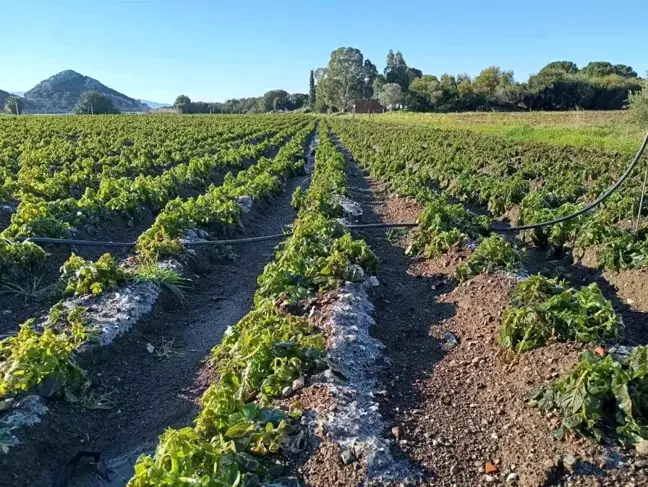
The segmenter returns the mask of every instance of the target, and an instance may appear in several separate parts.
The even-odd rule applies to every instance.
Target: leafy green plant
[[[618,339],[623,331],[623,323],[620,316],[615,313],[609,300],[605,299],[597,285],[592,284],[579,290],[568,288],[565,282],[536,275],[519,284],[511,299],[512,307],[505,310],[498,334],[498,342],[500,346],[514,354],[520,354],[544,345],[552,338],[560,340],[575,340],[583,342],[599,342]]]
[[[458,246],[470,239],[476,239],[488,233],[490,225],[490,218],[483,216],[477,216],[465,210],[461,204],[450,204],[441,197],[428,199],[423,210],[416,220],[419,225],[413,233],[411,242],[405,253],[422,255],[427,258],[436,257],[448,251],[451,247]]]
[[[61,268],[61,279],[65,284],[65,292],[70,294],[81,295],[91,294],[97,295],[118,285],[126,281],[129,276],[127,272],[118,267],[112,255],[108,253],[104,254],[95,262],[87,261],[73,253]]]
[[[65,318],[61,312],[54,317],[56,325],[60,325],[60,320],[65,319],[67,323],[63,331],[56,333],[52,327],[46,327],[40,334],[33,329],[34,320],[29,320],[21,325],[18,334],[0,341],[0,399],[29,389],[46,378],[53,377],[61,386],[64,391],[73,391],[84,387],[86,382],[85,374],[72,359],[73,352],[86,341],[87,337],[83,322],[85,308],[72,308]]]
[[[456,270],[456,275],[461,281],[465,281],[473,277],[482,273],[492,273],[496,271],[512,271],[520,269],[522,257],[520,251],[517,250],[500,235],[495,234],[482,240],[480,244],[467,261],[459,265]]]
[[[561,438],[568,432],[591,435],[600,441],[606,425],[615,426],[618,440],[625,444],[634,444],[642,440],[648,439],[648,347],[637,346],[626,360],[617,361],[610,355],[603,358],[588,352],[584,353],[578,365],[568,374],[545,387],[533,390],[529,394],[531,404],[545,411],[558,411],[562,417],[562,425],[555,431],[556,437]]]

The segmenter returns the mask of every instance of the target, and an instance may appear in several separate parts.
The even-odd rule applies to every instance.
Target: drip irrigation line
[[[638,164],[648,144],[648,132],[639,148],[626,170],[616,183],[595,200],[579,210],[569,215],[543,222],[515,227],[492,227],[491,230],[495,232],[517,232],[551,226],[571,220],[595,208],[610,197],[630,176],[632,172]],[[38,244],[52,244],[103,247],[135,247],[137,242],[120,242],[34,237],[17,237],[15,241],[28,241]],[[234,245],[281,239],[289,237],[291,233],[278,234],[237,239],[219,240],[181,241],[185,247],[202,246]],[[380,228],[413,228],[418,226],[418,222],[399,222],[393,223],[352,224],[344,226],[350,230]],[[643,202],[646,183],[646,179],[644,179],[640,208]],[[648,166],[646,172],[648,178]]]

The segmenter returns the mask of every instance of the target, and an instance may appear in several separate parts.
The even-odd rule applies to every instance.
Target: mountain
[[[8,97],[12,95],[13,94],[5,91],[1,90],[0,91],[0,112],[3,110],[6,99]]]
[[[165,107],[170,107],[174,104],[172,103],[162,103],[145,100],[138,100],[138,101],[146,105],[150,108],[153,109],[157,109]]]
[[[123,112],[143,112],[148,111],[149,107],[142,103],[104,85],[97,80],[71,70],[65,70],[41,82],[33,88],[25,93],[25,99],[33,103],[39,113],[72,113],[82,93],[88,90],[95,90],[110,97],[117,108]]]
[[[0,114],[4,109],[4,107],[6,99],[11,96],[15,95],[15,93],[3,91],[4,90],[0,90]],[[24,112],[28,112],[33,111],[34,107],[34,105],[30,102],[26,100],[24,100],[24,104],[23,109]]]
[[[25,93],[26,92],[20,91],[13,91],[9,93],[20,97],[24,97]]]

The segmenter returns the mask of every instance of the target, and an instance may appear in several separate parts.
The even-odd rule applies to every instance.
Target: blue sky
[[[493,63],[514,71],[519,81],[552,60],[572,60],[580,66],[593,59],[632,65],[643,77],[648,69],[648,30],[644,22],[648,15],[648,3],[644,0],[545,0],[538,2],[499,0],[415,0],[381,1],[339,0],[210,0],[0,0],[2,23],[0,31],[0,90],[23,91],[61,70],[74,69],[132,97],[171,103],[181,92],[196,100],[219,101],[232,97],[255,96],[279,87],[291,92],[307,92],[309,69],[325,65],[332,49],[343,46],[357,47],[382,70],[388,49],[401,50],[408,64],[431,74],[468,72],[471,76]]]

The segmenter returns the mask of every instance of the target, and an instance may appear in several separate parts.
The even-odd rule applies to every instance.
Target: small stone
[[[491,462],[487,462],[485,465],[484,470],[485,468],[485,473],[489,474],[494,473],[497,471],[497,467],[492,463]]]
[[[644,456],[648,456],[648,440],[640,440],[635,446],[635,448],[638,454]]]
[[[480,357],[474,357],[471,362],[473,364],[478,364],[480,360]]]
[[[451,475],[455,475],[459,472],[459,468],[457,464],[453,464],[450,469],[450,473]]]
[[[7,309],[3,311],[3,315],[8,315],[12,314],[12,311],[8,309]]]
[[[147,343],[146,348],[149,353],[153,353],[155,351],[155,347],[150,343]]]
[[[292,386],[293,390],[297,390],[302,389],[305,385],[305,378],[302,376],[299,377],[292,382]]]
[[[571,455],[565,455],[562,460],[564,466],[569,472],[573,472],[578,460],[577,458]]]
[[[496,481],[496,477],[489,475],[485,475],[483,478],[485,482],[490,483],[494,482]]]
[[[507,476],[506,481],[508,483],[512,483],[517,481],[519,477],[517,473],[513,472]]]
[[[355,458],[353,454],[348,450],[344,450],[341,454],[341,459],[344,465],[348,465],[354,462]]]
[[[449,351],[456,347],[459,343],[457,338],[453,333],[449,332],[445,332],[443,336],[443,340],[442,349],[445,351]]]
[[[634,464],[637,468],[642,469],[648,467],[648,460],[642,459],[638,459],[640,460],[636,460]]]
[[[398,427],[397,426],[393,426],[391,430],[393,436],[398,439],[400,436],[400,431]]]
[[[294,391],[292,387],[288,386],[282,390],[282,395],[283,397],[287,397],[291,395]]]

